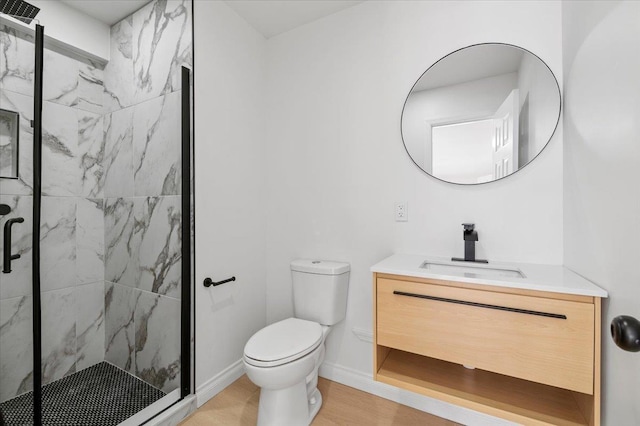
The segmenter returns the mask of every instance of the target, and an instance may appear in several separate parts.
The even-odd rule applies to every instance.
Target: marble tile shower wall
[[[191,1],[154,1],[112,27],[110,61],[104,70],[105,110],[104,120],[105,142],[104,170],[105,258],[106,300],[105,306],[106,359],[166,392],[176,389],[179,385],[180,351],[181,200],[180,133],[180,72],[182,64],[192,64]]]
[[[43,188],[41,234],[42,338],[43,381],[47,383],[104,360],[104,298],[104,236],[103,163],[104,147],[103,124],[103,68],[97,64],[46,49],[44,59],[43,147]],[[33,117],[34,38],[0,25],[0,108],[16,111],[20,114],[20,177],[15,180],[0,179],[0,202],[11,206],[12,212],[4,218],[24,217],[24,223],[14,225],[12,252],[21,254],[21,258],[12,262],[12,274],[0,274],[0,402],[32,389],[32,294],[31,290],[32,168],[32,148],[33,134],[30,122]]]
[[[42,254],[43,378],[47,383],[106,359],[168,393],[179,386],[181,217],[180,202],[180,66],[192,63],[191,0],[153,1],[111,28],[111,60],[104,68],[48,50],[45,54],[43,163]],[[31,165],[33,82],[33,40],[7,28],[0,28],[0,47],[6,61],[0,61],[0,107],[20,112],[20,180],[0,180],[0,201],[13,207],[9,217],[24,216],[25,222],[14,227],[13,251],[23,256],[13,264],[14,272],[0,276],[0,402],[31,389],[32,346],[31,331]]]

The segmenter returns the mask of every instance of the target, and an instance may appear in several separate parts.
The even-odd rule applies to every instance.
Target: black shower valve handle
[[[12,228],[13,224],[18,223],[23,223],[25,218],[20,217],[7,220],[4,226],[4,243],[3,252],[3,273],[11,273],[11,263],[12,261],[20,258],[22,255],[18,254],[11,255],[12,235]]]

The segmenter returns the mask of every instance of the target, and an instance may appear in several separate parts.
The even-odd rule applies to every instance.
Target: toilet
[[[309,425],[321,407],[322,397],[317,387],[319,368],[324,359],[326,338],[332,326],[345,319],[350,267],[349,263],[303,259],[291,261],[294,307],[294,317],[277,322],[258,331],[250,338],[245,346],[243,360],[246,373],[250,380],[261,388],[259,404],[258,426],[305,426]]]

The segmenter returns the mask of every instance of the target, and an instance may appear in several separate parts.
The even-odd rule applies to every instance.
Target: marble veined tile
[[[139,265],[139,276],[137,287],[152,292],[179,298],[181,289],[181,196],[167,196],[165,197],[157,197],[135,198],[134,204],[135,228],[136,240],[139,244],[137,254]]]
[[[105,356],[105,312],[104,308],[105,300],[105,285],[103,281],[84,285],[74,288],[74,292],[76,320],[76,332],[77,336],[76,345],[76,370],[78,371],[96,364],[103,361]]]
[[[80,189],[80,195],[88,197],[102,197],[104,185],[104,165],[105,143],[103,120],[101,115],[85,111],[77,110],[78,124],[78,156],[80,168],[79,172],[81,176]]]
[[[173,298],[142,292],[138,300],[135,313],[135,361],[136,367],[135,372],[136,376],[167,393],[171,392],[179,386],[180,376],[180,301]]]
[[[19,152],[19,159],[18,170],[19,179],[0,179],[0,193],[5,194],[18,194],[27,195],[32,193],[32,163],[33,141],[33,132],[29,122],[33,117],[33,98],[25,95],[3,89],[0,92],[0,108],[18,113],[20,117]]]
[[[103,104],[106,113],[124,108],[133,104],[133,99],[134,89],[133,80],[132,15],[110,27],[110,60],[104,70],[104,93]]]
[[[77,204],[76,239],[76,284],[83,284],[103,281],[105,275],[104,256],[104,238],[105,234],[104,221],[104,203],[103,199],[78,199]]]
[[[43,76],[43,100],[55,103],[68,106],[77,104],[78,92],[78,85],[79,65],[78,61],[63,54],[49,49],[45,49],[43,67],[44,71]]]
[[[76,325],[75,304],[73,288],[45,292],[41,294],[42,320],[42,375],[43,385],[52,382],[76,371],[75,367],[76,353]]]
[[[139,104],[134,107],[133,130],[133,156],[135,196],[179,195],[181,191],[181,144],[180,129],[181,125],[180,92],[174,92]]]
[[[132,163],[133,159],[133,108],[127,108],[105,115],[104,119],[105,147],[104,162],[103,166],[105,175],[104,180],[104,197],[125,197],[134,195],[133,182],[133,167]]]
[[[42,149],[42,186],[43,194],[57,196],[72,196],[79,195],[81,186],[78,153],[78,123],[77,112],[73,108],[50,102],[44,102],[42,124],[43,128]]]
[[[135,220],[134,215],[134,203],[132,199],[122,198],[110,198],[105,200],[104,210],[105,216],[105,280],[131,287],[136,287],[139,279],[138,252],[139,243],[134,233]]]
[[[32,390],[33,355],[32,324],[32,296],[22,296],[22,297],[0,300],[0,403],[18,395]]]
[[[34,56],[35,50],[34,37],[30,35],[26,35],[4,25],[0,25],[0,51],[2,55],[2,60],[0,60],[0,88],[29,96],[33,96],[34,78]]]
[[[76,199],[72,197],[53,197],[43,196],[42,201],[41,228],[41,267],[41,285],[42,291],[47,291],[69,287],[76,285]]]
[[[15,223],[12,227],[12,236],[11,253],[20,255],[21,257],[11,262],[12,273],[0,273],[0,299],[5,299],[28,295],[32,293],[32,223],[32,196],[8,195],[0,195],[0,203],[9,205],[12,210],[8,215],[2,217],[1,225],[4,226],[6,220],[19,217],[25,218],[23,223]],[[0,259],[2,259],[4,254],[4,244],[0,244]]]
[[[181,65],[192,63],[191,14],[191,2],[187,0],[170,0],[166,1],[153,1],[133,14],[133,55],[135,98],[136,103],[156,97],[180,89],[180,73]]]
[[[134,321],[135,306],[140,292],[129,287],[111,283],[106,283],[105,288],[105,360],[110,362],[128,372],[134,373],[135,369],[134,355],[135,345],[134,338],[135,334]]]
[[[92,112],[99,114],[103,114],[104,92],[104,72],[103,68],[90,63],[79,63],[78,86],[78,94],[75,106],[79,109]]]

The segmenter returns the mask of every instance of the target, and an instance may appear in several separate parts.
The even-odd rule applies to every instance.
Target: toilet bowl
[[[318,369],[324,358],[325,342],[330,327],[321,327],[318,323],[294,318],[289,318],[262,329],[247,342],[243,359],[246,373],[250,380],[261,388],[259,408],[258,425],[263,426],[279,425],[288,426],[309,425],[321,406],[322,400],[317,385]]]
[[[243,360],[246,373],[250,380],[261,388],[258,416],[258,426],[308,426],[318,412],[322,404],[322,397],[317,388],[318,370],[324,359],[326,339],[333,325],[341,321],[346,316],[346,304],[349,269],[349,264],[345,263],[310,260],[297,260],[291,263],[293,283],[295,316],[272,324],[256,332],[245,345]]]

